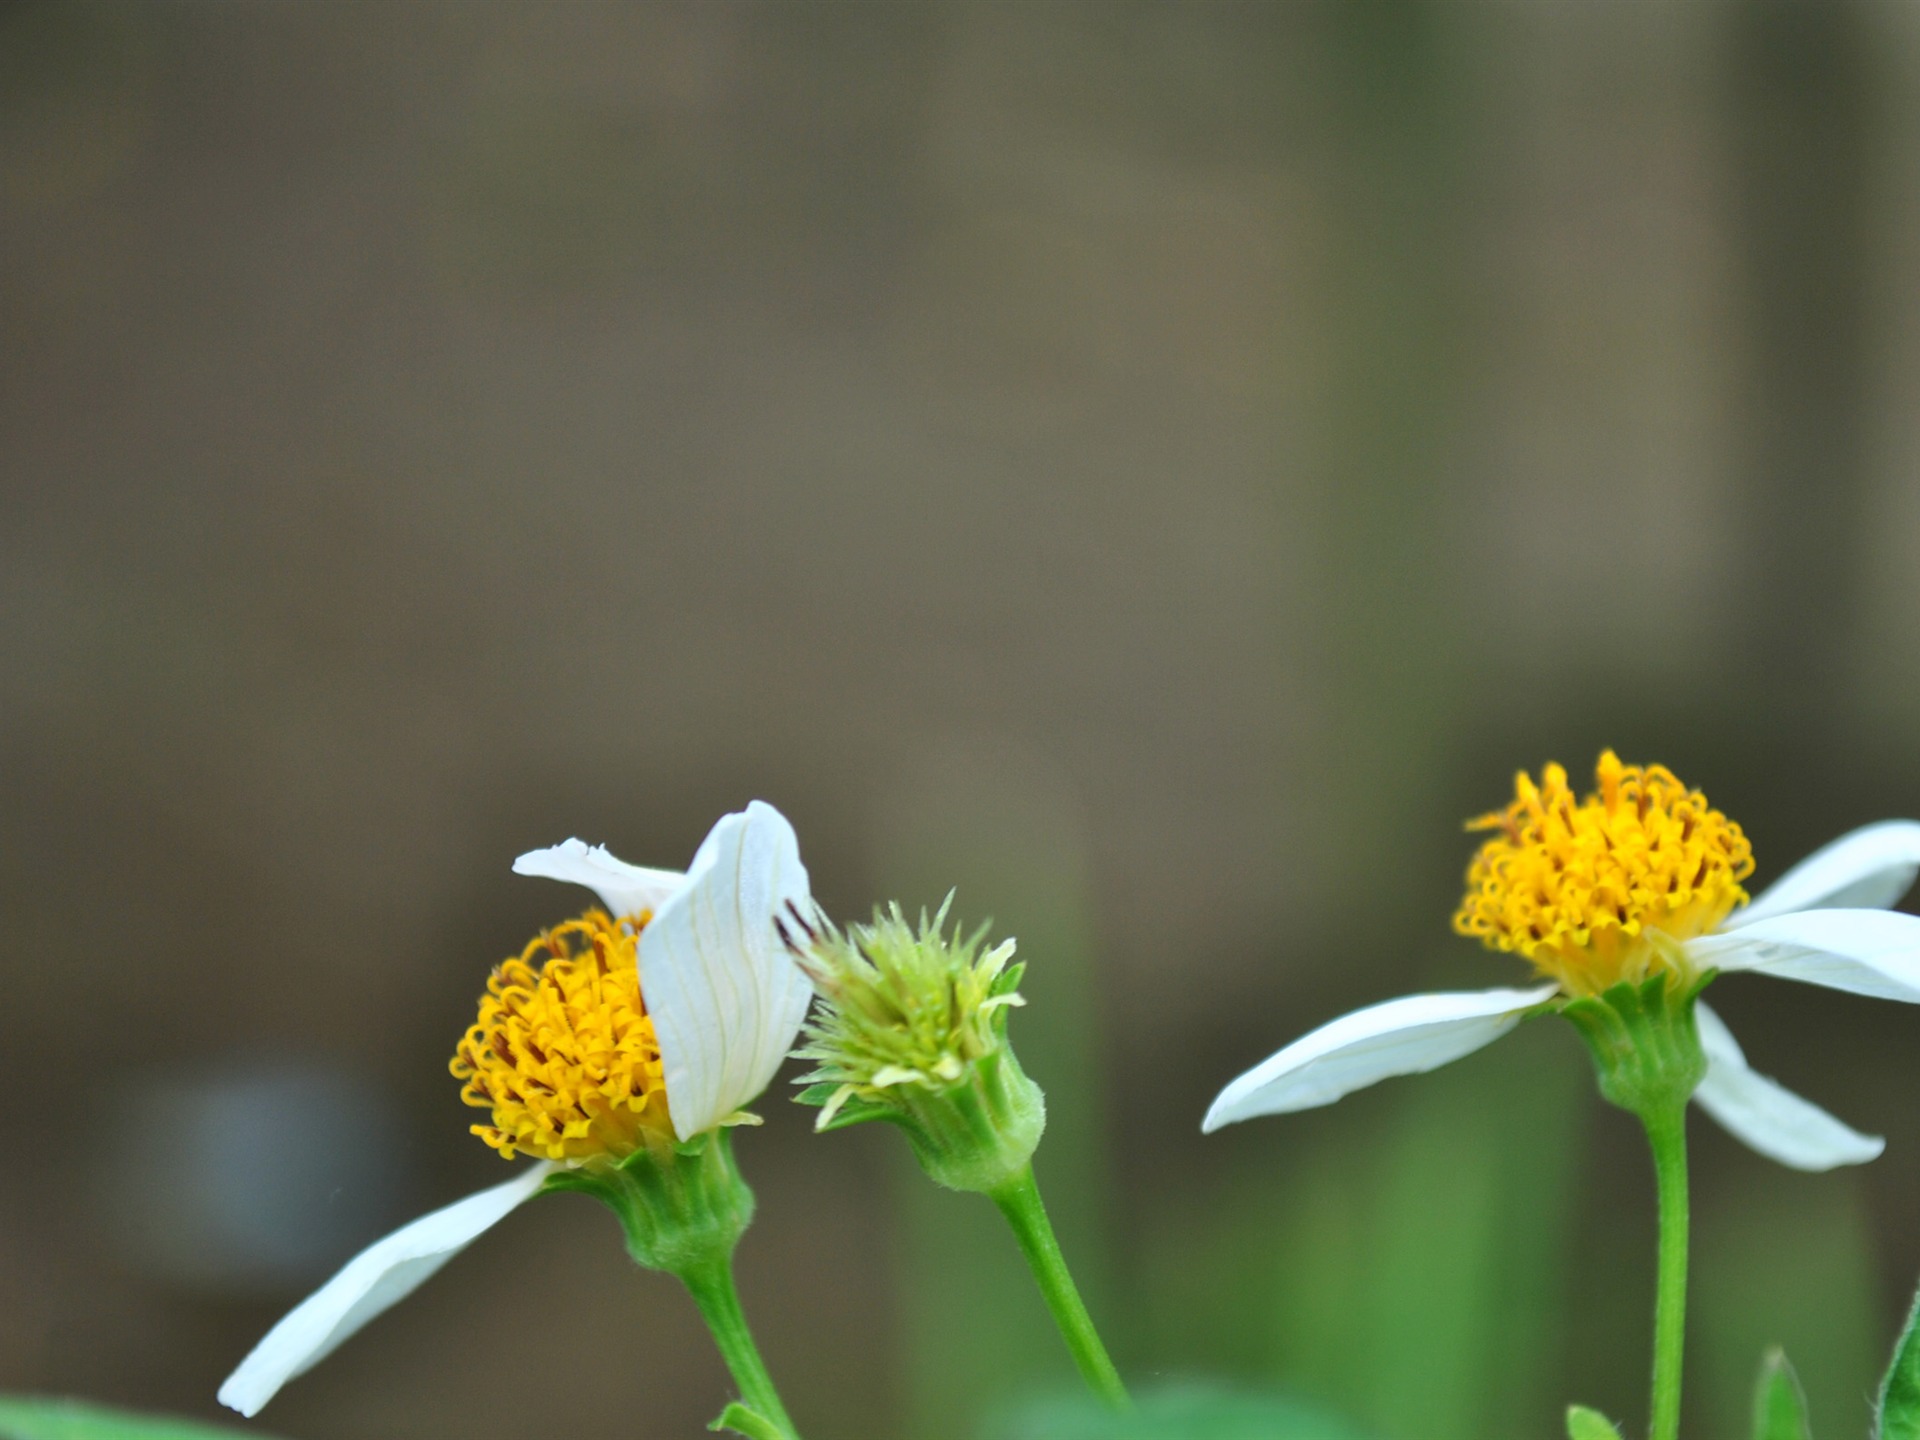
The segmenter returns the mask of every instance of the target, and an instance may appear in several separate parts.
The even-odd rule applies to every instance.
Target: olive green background
[[[1597,1105],[1573,1033],[1544,1023],[1449,1071],[1201,1140],[1197,1119],[1223,1082],[1320,1019],[1411,988],[1518,980],[1446,928],[1470,845],[1459,822],[1504,800],[1514,768],[1620,751],[1670,764],[1748,828],[1764,880],[1845,827],[1920,810],[1920,19],[1906,3],[1256,3],[10,4],[0,10],[0,919],[0,1385],[212,1417],[220,1377],[306,1284],[380,1227],[501,1177],[443,1067],[490,964],[577,901],[507,870],[517,852],[578,832],[646,865],[682,865],[715,816],[760,795],[794,818],[820,899],[840,915],[941,896],[1019,936],[1032,981],[1013,1033],[1055,1117],[1038,1165],[1093,1305],[1134,1377],[1218,1375],[1334,1404],[1385,1440],[1546,1437],[1569,1399],[1641,1424],[1651,1278],[1651,1176],[1632,1122]],[[1070,1372],[988,1206],[920,1183],[890,1133],[822,1137],[777,1093],[738,1152],[762,1199],[741,1279],[772,1364],[814,1440],[959,1440]],[[1689,1434],[1736,1436],[1763,1346],[1788,1346],[1826,1437],[1864,1434],[1867,1394],[1920,1265],[1920,1013],[1749,979],[1714,990],[1755,1064],[1890,1142],[1880,1162],[1826,1177],[1782,1172],[1700,1124]],[[292,1437],[687,1437],[721,1408],[727,1385],[682,1294],[624,1266],[611,1219],[565,1196],[523,1210],[278,1401],[262,1419]],[[221,1194],[340,1222],[269,1283],[207,1219]],[[295,1125],[188,1133],[202,1090],[292,1068]]]

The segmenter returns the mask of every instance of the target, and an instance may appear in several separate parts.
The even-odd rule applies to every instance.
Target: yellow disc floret
[[[467,1104],[492,1110],[493,1125],[474,1125],[472,1131],[509,1159],[516,1153],[575,1164],[620,1160],[648,1143],[672,1140],[658,1040],[642,999],[637,966],[637,928],[596,909],[539,935],[519,956],[496,966],[480,1004],[478,1019],[461,1040],[449,1069],[464,1083],[460,1096]]]
[[[1516,798],[1504,809],[1469,822],[1468,829],[1500,831],[1482,845],[1469,866],[1466,895],[1453,921],[1455,931],[1524,957],[1573,995],[1596,994],[1621,981],[1642,981],[1656,973],[1685,969],[1677,942],[1711,931],[1748,897],[1740,884],[1754,869],[1750,844],[1738,826],[1662,766],[1626,766],[1608,749],[1597,762],[1597,790],[1577,801],[1562,765],[1548,764],[1538,785],[1523,771],[1516,778]]]

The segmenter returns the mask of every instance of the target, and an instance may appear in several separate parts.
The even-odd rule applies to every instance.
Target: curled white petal
[[[1296,1111],[1329,1104],[1351,1092],[1390,1077],[1428,1071],[1480,1049],[1513,1028],[1526,1012],[1558,993],[1554,984],[1532,989],[1437,993],[1402,997],[1347,1014],[1305,1035],[1230,1083],[1214,1101],[1201,1125],[1204,1133],[1256,1116]]]
[[[1695,1006],[1699,1037],[1708,1062],[1707,1076],[1691,1097],[1726,1130],[1757,1152],[1784,1165],[1804,1171],[1819,1171],[1871,1161],[1884,1151],[1885,1139],[1857,1132],[1827,1112],[1749,1068],[1740,1047],[1722,1020],[1702,1003]]]
[[[1867,825],[1835,840],[1796,864],[1744,908],[1730,916],[1723,928],[1736,929],[1773,916],[1815,908],[1887,908],[1897,903],[1911,887],[1920,870],[1920,821],[1896,820]]]
[[[684,885],[686,877],[679,872],[638,867],[618,859],[602,846],[590,846],[577,838],[570,838],[562,844],[521,854],[513,863],[514,873],[576,883],[594,890],[615,919],[660,909],[667,899]]]
[[[510,1180],[423,1216],[371,1245],[274,1326],[224,1382],[217,1395],[221,1403],[248,1417],[255,1416],[286,1382],[310,1369],[369,1321],[412,1292],[457,1253],[533,1195],[554,1167],[543,1161]]]
[[[638,957],[643,995],[659,1040],[670,1115],[681,1140],[710,1129],[752,1101],[767,1087],[792,1045],[813,992],[785,949],[773,922],[790,902],[805,912],[810,908],[808,881],[792,826],[775,807],[755,800],[742,812],[723,817],[697,851],[683,887],[667,899],[640,935]]]
[[[1775,916],[1687,942],[1687,952],[1697,965],[1729,971],[1750,971],[1878,998],[1920,1003],[1920,917],[1879,909],[1813,909]]]

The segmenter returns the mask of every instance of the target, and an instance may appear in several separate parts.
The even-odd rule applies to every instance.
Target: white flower
[[[1706,932],[1675,941],[1686,970],[1760,973],[1883,999],[1920,1003],[1920,917],[1890,911],[1920,874],[1920,822],[1894,821],[1868,826],[1834,841],[1790,870],[1746,908],[1727,915]],[[1313,1108],[1389,1077],[1428,1071],[1488,1045],[1571,986],[1565,975],[1536,988],[1410,995],[1344,1015],[1295,1041],[1226,1086],[1208,1110],[1202,1128],[1206,1133],[1252,1117]],[[1819,1170],[1872,1160],[1885,1148],[1883,1139],[1861,1134],[1751,1068],[1725,1024],[1702,1003],[1695,1010],[1708,1072],[1692,1098],[1722,1126],[1758,1152],[1795,1169]]]
[[[810,908],[808,881],[792,826],[773,806],[757,801],[717,822],[684,874],[632,866],[576,839],[517,858],[514,871],[579,883],[595,891],[614,916],[642,920],[637,947],[640,987],[656,1039],[673,1132],[684,1141],[729,1122],[765,1090],[794,1042],[811,994],[810,985],[786,952],[774,927],[774,915],[789,904]],[[311,1368],[367,1322],[412,1291],[449,1259],[534,1194],[560,1165],[543,1160],[505,1182],[422,1217],[367,1248],[273,1328],[222,1385],[219,1401],[251,1418],[289,1380]]]

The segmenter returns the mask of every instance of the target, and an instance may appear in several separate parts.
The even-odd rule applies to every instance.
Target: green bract
[[[882,1119],[902,1127],[926,1173],[945,1187],[989,1193],[1020,1174],[1036,1150],[1046,1121],[1043,1094],[1021,1068],[1006,1038],[1008,1010],[1025,1002],[1016,991],[1024,966],[1009,963],[1016,945],[1010,938],[983,952],[986,925],[963,937],[957,924],[947,930],[951,894],[935,915],[911,927],[896,904],[875,912],[874,921],[840,930],[829,921],[791,911],[780,930],[822,999],[796,1055],[817,1062],[798,1100],[823,1108],[816,1128],[822,1131]]]
[[[677,1275],[719,1262],[730,1256],[751,1221],[756,1203],[732,1156],[730,1135],[716,1130],[660,1152],[638,1151],[616,1166],[555,1171],[545,1182],[545,1190],[583,1192],[603,1202],[619,1218],[631,1257],[641,1266]]]
[[[1595,1059],[1601,1093],[1611,1102],[1640,1116],[1683,1108],[1707,1074],[1707,1064],[1698,1033],[1694,1001],[1714,975],[1710,972],[1694,981],[1678,983],[1659,973],[1641,983],[1621,982],[1600,994],[1563,1001],[1559,1010],[1578,1029]]]

